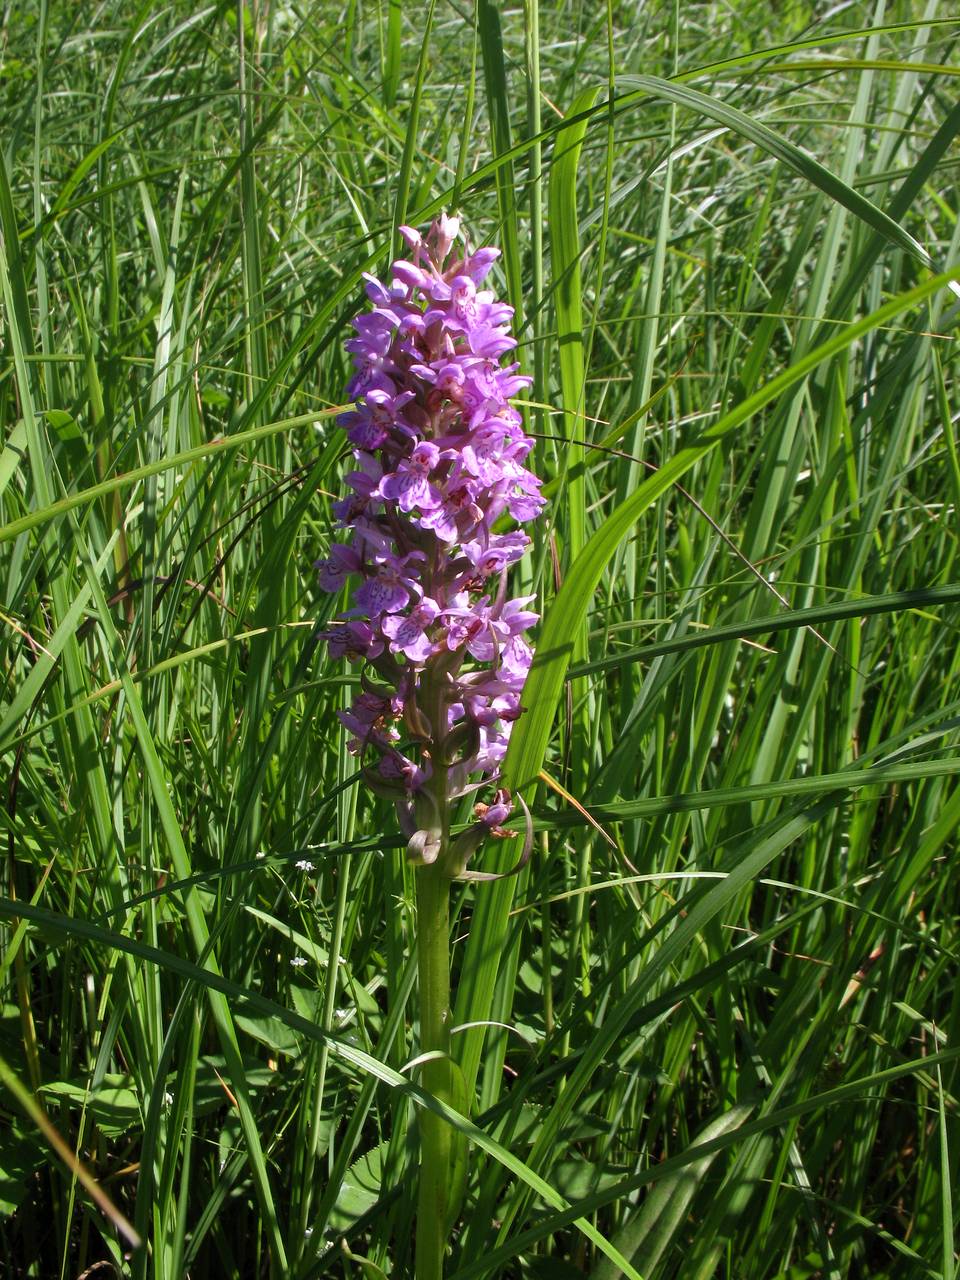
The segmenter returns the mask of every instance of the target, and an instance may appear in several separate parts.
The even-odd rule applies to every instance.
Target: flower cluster
[[[340,418],[355,452],[356,467],[347,477],[350,495],[333,505],[335,516],[351,537],[334,545],[319,566],[321,587],[336,592],[350,576],[358,580],[350,608],[325,634],[331,654],[366,661],[363,686],[349,711],[341,714],[354,753],[368,759],[367,780],[411,807],[440,769],[449,799],[472,788],[471,776],[492,780],[506,751],[511,725],[521,713],[520,695],[533,655],[523,636],[538,618],[527,607],[532,597],[512,599],[507,596],[507,568],[523,556],[531,540],[513,525],[534,519],[544,507],[539,480],[523,465],[532,447],[510,398],[530,381],[500,359],[517,345],[508,330],[513,311],[481,286],[499,252],[494,248],[454,251],[460,224],[442,216],[424,237],[411,228],[399,229],[411,250],[409,259],[394,262],[389,287],[368,275],[366,291],[372,307],[353,320],[356,336],[346,343],[356,368],[347,390],[357,407]],[[492,830],[506,817],[510,804],[501,792],[481,817]]]

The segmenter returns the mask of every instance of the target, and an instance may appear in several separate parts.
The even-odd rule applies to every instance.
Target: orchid
[[[366,291],[371,307],[352,322],[356,335],[346,343],[355,367],[347,390],[357,405],[341,418],[358,465],[345,477],[350,495],[333,506],[341,527],[351,535],[318,564],[321,587],[332,592],[353,580],[352,607],[324,633],[332,655],[362,662],[378,687],[366,687],[343,720],[352,733],[349,748],[364,760],[365,775],[378,792],[394,796],[414,861],[436,859],[445,838],[423,839],[423,822],[479,786],[496,783],[533,653],[522,637],[538,620],[527,607],[533,597],[507,598],[507,570],[525,554],[531,540],[521,529],[500,529],[502,522],[529,523],[544,509],[539,480],[524,464],[533,446],[510,399],[531,381],[502,359],[517,345],[509,330],[513,310],[482,285],[499,253],[493,248],[454,250],[461,236],[458,219],[441,216],[424,237],[410,227],[399,228],[411,251],[408,259],[394,262],[389,285],[368,275]],[[450,842],[450,874],[459,874],[480,833],[473,828],[467,839]],[[494,808],[504,819],[511,808],[510,793],[500,787]],[[501,828],[499,816],[484,832]]]
[[[425,236],[401,226],[411,256],[394,263],[389,284],[367,276],[368,310],[353,320],[356,335],[346,343],[355,367],[347,391],[357,404],[341,418],[357,464],[345,479],[350,493],[332,506],[344,535],[318,565],[320,585],[332,593],[353,582],[351,605],[324,633],[331,655],[362,663],[361,690],[340,718],[371,789],[394,800],[416,874],[422,1084],[447,1102],[459,1070],[450,1055],[449,889],[453,878],[492,879],[493,873],[466,870],[468,861],[488,837],[504,837],[514,801],[499,776],[534,653],[524,637],[537,620],[530,596],[508,597],[507,574],[529,549],[530,537],[517,526],[535,519],[545,506],[538,479],[524,464],[533,446],[511,398],[531,381],[502,359],[517,345],[509,330],[512,310],[481,285],[498,255],[494,248],[453,250],[461,233],[457,219],[441,216]],[[451,1131],[435,1114],[421,1114],[416,1280],[442,1280],[447,1231],[458,1210]],[[455,801],[487,786],[495,788],[490,803],[475,802],[472,823],[452,834],[450,809]],[[527,838],[515,872],[529,856],[533,832],[526,806]]]

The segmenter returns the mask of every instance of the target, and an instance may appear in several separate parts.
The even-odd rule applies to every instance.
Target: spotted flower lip
[[[539,480],[524,464],[534,446],[511,399],[531,382],[514,363],[501,363],[517,344],[510,330],[513,311],[484,283],[500,253],[495,247],[471,249],[462,236],[459,220],[442,215],[424,236],[413,227],[399,228],[410,254],[393,264],[388,281],[364,276],[369,309],[356,317],[347,347],[355,367],[347,388],[356,405],[341,418],[357,464],[345,479],[350,493],[332,506],[346,537],[318,564],[320,584],[327,592],[354,586],[348,610],[323,633],[332,656],[363,661],[389,692],[361,692],[340,718],[351,734],[349,749],[364,758],[366,778],[376,790],[395,795],[401,810],[437,779],[435,761],[443,762],[448,797],[464,793],[497,776],[513,724],[522,712],[521,695],[533,654],[523,635],[538,621],[529,597],[506,598],[506,574],[531,545],[527,533],[502,524],[532,522],[545,508]],[[501,790],[491,810],[498,824],[509,815],[509,797]],[[429,686],[432,711],[420,705]],[[441,723],[435,721],[439,689]]]

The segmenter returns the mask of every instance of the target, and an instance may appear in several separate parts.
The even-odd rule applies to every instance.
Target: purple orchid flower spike
[[[518,526],[537,517],[544,507],[539,480],[524,464],[533,446],[510,399],[531,381],[500,360],[517,345],[509,330],[512,311],[482,285],[498,255],[494,248],[468,250],[457,219],[440,216],[426,234],[401,226],[410,256],[394,264],[389,283],[366,278],[370,308],[354,320],[355,336],[347,344],[355,368],[347,390],[357,405],[341,419],[357,463],[346,479],[350,494],[332,506],[345,535],[318,565],[321,586],[332,592],[353,581],[351,607],[324,633],[331,655],[364,663],[360,692],[340,718],[349,735],[348,749],[363,760],[363,778],[376,793],[393,799],[416,873],[421,1083],[432,1095],[447,1098],[457,1067],[450,1055],[450,880],[486,881],[499,874],[466,868],[484,840],[514,835],[506,827],[515,800],[498,782],[512,727],[522,713],[521,695],[534,656],[524,637],[537,620],[529,597],[507,598],[507,570],[525,555],[531,540]],[[420,1176],[415,1268],[418,1280],[441,1280],[446,1236],[459,1208],[448,1132],[442,1119],[426,1111],[420,1117]],[[476,801],[471,822],[451,833],[451,807],[455,799],[491,790],[490,802]],[[518,795],[527,830],[520,859],[506,875],[518,873],[531,853],[533,833],[529,811]]]
[[[349,748],[364,760],[366,777],[379,793],[394,795],[413,861],[431,864],[447,850],[449,875],[458,875],[482,838],[502,833],[513,802],[503,787],[465,841],[449,839],[450,802],[498,779],[533,652],[522,636],[538,620],[527,598],[506,598],[506,571],[525,554],[531,539],[518,528],[502,530],[502,522],[526,523],[544,509],[539,480],[523,465],[533,446],[510,399],[531,381],[500,360],[517,345],[509,330],[513,310],[482,285],[499,253],[491,247],[469,251],[456,218],[441,216],[426,234],[401,226],[410,256],[393,264],[390,282],[365,277],[370,308],[353,321],[356,336],[346,344],[355,365],[348,389],[357,406],[341,418],[357,463],[346,479],[351,494],[333,507],[351,538],[331,547],[327,560],[318,563],[321,587],[334,592],[353,579],[352,608],[325,633],[332,655],[362,661],[387,688],[363,692],[341,718],[351,734]]]

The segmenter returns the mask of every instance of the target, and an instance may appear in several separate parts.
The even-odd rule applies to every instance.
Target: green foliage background
[[[0,902],[0,1273],[17,1277],[186,1277],[410,1275],[416,1152],[415,924],[410,878],[388,808],[357,788],[335,713],[358,675],[329,660],[314,633],[338,604],[318,591],[311,563],[328,547],[345,446],[334,420],[348,372],[342,345],[366,270],[386,271],[395,224],[459,210],[473,238],[504,247],[497,285],[516,306],[521,362],[536,377],[526,410],[552,505],[519,577],[543,602],[538,656],[507,770],[536,814],[537,852],[517,878],[457,888],[455,1045],[470,1087],[469,1173],[450,1277],[618,1275],[660,1278],[953,1277],[957,1158],[958,644],[957,272],[959,260],[957,18],[941,3],[519,4],[148,4],[97,4],[24,3],[6,8],[2,25],[0,603],[3,887]],[[99,1208],[36,1126],[58,1132],[112,1202]],[[516,850],[492,847],[480,865],[507,868]],[[147,1244],[132,1251],[118,1213]]]

